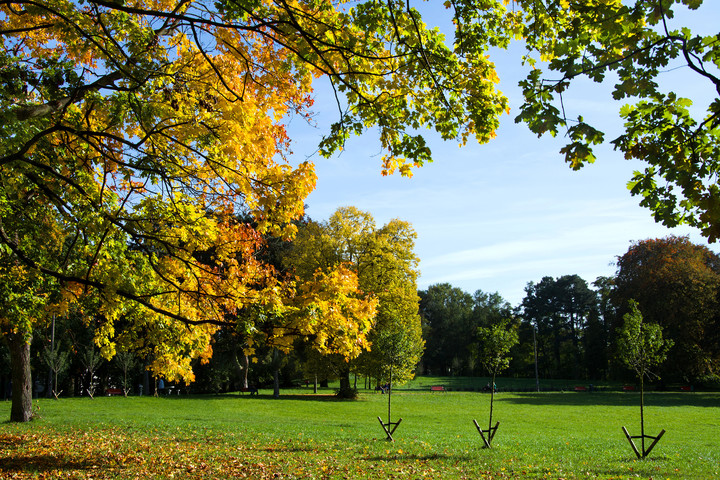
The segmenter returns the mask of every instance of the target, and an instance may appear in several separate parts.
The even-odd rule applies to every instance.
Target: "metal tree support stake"
[[[477,429],[480,434],[484,444],[483,448],[491,448],[491,442],[494,437],[499,425],[499,420],[494,427],[490,427],[486,430],[483,430],[475,419],[473,419],[473,423],[474,423]],[[487,438],[486,434],[487,432]]]
[[[622,429],[631,445],[632,448],[638,459],[644,459],[651,451],[665,433],[664,429],[656,436],[652,436],[643,434],[635,436],[631,436],[625,427],[623,425]],[[646,450],[645,445],[645,438],[654,440]],[[640,451],[637,447],[633,439],[637,439],[641,439],[641,446]]]
[[[493,375],[492,380],[491,391],[490,412],[488,424],[488,429],[484,430],[480,427],[477,421],[473,418],[473,423],[474,423],[484,443],[483,448],[491,448],[491,443],[496,433],[499,426],[499,421],[492,427],[493,406],[494,396],[496,388],[495,383],[495,375]]]
[[[377,418],[387,436],[386,441],[394,441],[392,435],[398,427],[402,421],[402,417],[396,422],[391,422],[391,403],[392,381],[392,363],[390,366],[390,378],[388,392],[388,420],[385,424],[379,415]]]
[[[641,390],[640,395],[640,411],[641,435],[631,436],[626,428],[622,425],[622,429],[632,448],[638,459],[645,459],[650,453],[654,447],[665,433],[664,428],[657,436],[645,435],[644,418],[644,377],[645,375],[644,370],[641,372],[640,383]],[[640,449],[638,449],[633,439],[640,439],[641,441]],[[650,439],[653,441],[648,448],[645,447],[645,439]]]

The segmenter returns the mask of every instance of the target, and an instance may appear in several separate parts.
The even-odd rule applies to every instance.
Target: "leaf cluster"
[[[507,355],[513,347],[518,343],[519,339],[517,330],[510,320],[507,319],[490,326],[478,328],[478,344],[479,342],[478,355],[480,361],[490,374],[494,376],[508,368],[511,358]]]
[[[570,141],[561,149],[567,163],[576,170],[596,159],[592,147],[603,142],[606,134],[580,116],[574,117],[568,113],[572,106],[564,98],[571,86],[585,78],[597,83],[613,81],[612,100],[630,102],[619,111],[625,131],[610,143],[628,159],[638,159],[648,166],[642,171],[637,171],[628,185],[632,194],[640,197],[640,204],[652,211],[655,220],[671,227],[685,223],[699,228],[711,242],[718,238],[717,204],[719,198],[716,184],[720,166],[717,161],[719,144],[720,42],[717,35],[699,35],[683,25],[676,27],[675,14],[687,8],[694,15],[702,15],[703,0],[636,0],[631,2],[595,0],[569,1],[522,0],[515,2],[523,11],[523,34],[528,52],[524,60],[532,69],[520,84],[523,90],[524,102],[515,122],[525,122],[535,134],[566,135]],[[707,92],[711,98],[704,105],[664,88],[661,80],[663,73],[681,68],[689,73],[694,92]]]
[[[658,375],[653,373],[652,369],[660,365],[666,358],[668,352],[675,343],[670,339],[664,339],[660,325],[644,322],[636,301],[630,300],[629,305],[630,311],[623,316],[624,324],[618,331],[617,340],[617,346],[620,357],[624,364],[635,371],[640,378],[645,377],[651,378]]]

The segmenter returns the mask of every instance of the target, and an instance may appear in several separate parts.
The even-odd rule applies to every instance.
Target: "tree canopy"
[[[523,18],[522,36],[527,46],[526,62],[533,68],[522,83],[524,102],[516,121],[524,122],[537,134],[565,135],[570,141],[560,150],[573,170],[595,160],[593,146],[605,141],[605,134],[580,115],[572,118],[566,113],[571,107],[563,101],[563,95],[573,84],[583,79],[598,83],[614,81],[610,101],[628,101],[619,111],[625,131],[610,142],[628,159],[637,159],[647,165],[643,171],[637,171],[628,185],[632,193],[641,197],[640,204],[651,210],[656,221],[672,227],[684,222],[697,227],[713,242],[720,236],[720,190],[716,187],[720,164],[720,38],[715,31],[704,36],[674,21],[676,14],[690,9],[696,17],[703,14],[703,0],[640,0],[628,1],[519,0],[510,2],[521,10]],[[687,82],[693,87],[683,94],[669,89],[662,80],[664,72],[681,68],[688,73]]]
[[[508,101],[495,88],[496,77],[492,63],[481,53],[490,43],[474,44],[471,50],[453,51],[438,31],[427,28],[416,11],[402,2],[350,4],[312,0],[296,2],[273,1],[169,2],[149,0],[127,2],[43,0],[0,3],[0,242],[8,260],[55,282],[67,300],[92,295],[100,319],[96,340],[105,356],[111,356],[121,341],[153,351],[155,372],[191,380],[190,358],[208,358],[212,333],[225,324],[252,332],[257,327],[238,318],[276,318],[319,303],[308,297],[328,292],[297,291],[294,284],[258,258],[265,234],[291,237],[316,178],[310,161],[291,166],[286,157],[291,145],[284,126],[290,117],[311,118],[313,79],[328,77],[337,94],[338,119],[319,145],[326,156],[341,149],[347,136],[374,129],[384,148],[383,171],[409,174],[411,166],[429,161],[431,153],[417,129],[428,126],[447,139],[488,141]],[[9,329],[29,342],[33,324],[6,318]],[[250,306],[265,311],[261,317],[238,314]]]
[[[366,334],[369,342],[352,365],[354,369],[379,380],[386,379],[392,363],[394,380],[401,382],[412,378],[424,347],[418,310],[418,298],[416,281],[418,260],[414,253],[415,232],[407,222],[394,219],[378,229],[371,214],[352,207],[341,207],[324,223],[311,222],[301,227],[286,262],[304,282],[314,276],[340,268],[349,270],[356,275],[359,287],[358,296],[367,298],[377,309],[372,321],[374,327]],[[350,364],[340,370],[345,376],[350,370]]]
[[[583,338],[586,325],[597,303],[596,295],[588,286],[585,280],[577,275],[565,275],[556,279],[552,277],[543,277],[539,283],[530,282],[526,287],[526,295],[522,302],[523,319],[528,324],[532,324],[537,330],[538,355],[541,360],[542,369],[551,376],[577,376],[586,364],[597,362],[597,358],[584,358]]]
[[[634,370],[641,381],[645,377],[651,378],[658,374],[651,370],[658,366],[665,360],[668,351],[673,345],[672,340],[663,339],[662,330],[658,324],[643,322],[643,317],[635,300],[629,300],[629,312],[623,316],[624,324],[618,330],[618,336],[617,341],[620,360],[628,367]]]
[[[104,317],[105,354],[112,354],[113,322],[129,309],[141,308],[140,317],[154,314],[206,332],[187,341],[201,352],[213,328],[230,322],[227,315],[254,303],[281,310],[286,293],[271,268],[256,261],[262,233],[291,236],[315,179],[311,162],[292,166],[284,160],[290,146],[284,123],[292,116],[311,116],[313,79],[327,75],[338,95],[338,121],[320,144],[325,155],[339,150],[348,135],[376,128],[386,152],[382,169],[409,173],[409,167],[431,159],[429,149],[413,129],[429,125],[446,138],[488,140],[508,102],[494,87],[494,67],[475,44],[473,52],[452,52],[438,31],[427,29],[416,11],[398,3],[365,2],[352,6],[311,0],[298,2],[154,2],[51,2],[7,2],[0,5],[0,102],[2,106],[0,133],[0,240],[13,260],[59,282],[73,296],[98,291]],[[49,218],[45,231],[22,237],[9,217],[31,220],[41,214]]]
[[[669,359],[662,372],[666,376],[677,379],[692,380],[708,375],[717,375],[720,364],[720,344],[718,340],[718,304],[717,292],[720,285],[720,257],[705,246],[694,244],[686,237],[671,237],[647,240],[634,243],[627,252],[618,258],[618,268],[612,298],[618,309],[618,317],[626,312],[629,300],[634,300],[646,321],[661,326],[666,337],[674,341],[674,346],[667,355]]]

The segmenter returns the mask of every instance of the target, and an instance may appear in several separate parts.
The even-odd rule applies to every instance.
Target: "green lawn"
[[[431,385],[442,385],[453,391],[481,391],[490,381],[490,377],[469,377],[455,376],[443,377],[420,376],[399,387],[398,390],[412,391],[413,390],[428,391]],[[496,382],[499,391],[530,392],[536,391],[536,379],[524,378],[498,378]],[[587,381],[570,380],[547,380],[543,379],[539,381],[540,391],[573,391],[576,386],[590,387]],[[621,391],[623,384],[618,382],[595,382],[593,386],[594,390],[609,391]]]
[[[720,393],[660,393],[647,395],[646,426],[653,436],[664,428],[667,432],[646,461],[637,461],[621,430],[622,425],[639,435],[638,395],[634,393],[502,393],[496,396],[495,418],[501,424],[491,450],[480,448],[481,440],[471,420],[487,423],[489,394],[462,392],[436,393],[410,390],[393,393],[393,420],[404,418],[392,442],[387,442],[376,416],[387,417],[387,395],[364,393],[358,401],[338,401],[328,394],[315,396],[307,394],[311,389],[286,390],[280,399],[273,399],[265,389],[258,396],[132,397],[79,398],[37,401],[40,419],[24,425],[0,423],[0,478],[272,478],[647,478],[699,479],[720,478]],[[0,403],[0,415],[9,419],[10,403]]]

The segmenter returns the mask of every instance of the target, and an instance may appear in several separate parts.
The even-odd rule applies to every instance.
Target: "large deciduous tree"
[[[397,219],[393,219],[375,232],[369,257],[365,259],[366,266],[360,268],[362,287],[365,291],[371,292],[378,298],[378,308],[375,326],[368,336],[372,346],[370,350],[362,353],[357,360],[360,371],[380,381],[388,381],[391,367],[393,384],[401,384],[413,378],[425,346],[418,309],[419,299],[417,291],[418,259],[414,252],[416,233],[409,223]]]
[[[537,53],[561,79],[546,82],[538,62],[523,85],[526,100],[518,117],[539,134],[567,129],[571,143],[563,150],[574,168],[593,158],[589,146],[602,140],[602,134],[581,119],[573,123],[556,105],[569,83],[583,74],[599,82],[610,70],[620,76],[614,97],[638,96],[640,101],[622,111],[627,131],[613,143],[629,157],[645,160],[651,166],[634,179],[632,188],[666,225],[684,221],[700,227],[711,240],[718,236],[718,100],[712,101],[701,119],[689,112],[688,101],[657,86],[658,73],[680,61],[717,91],[719,83],[715,68],[720,48],[715,37],[699,37],[686,30],[672,30],[670,19],[678,1],[653,0],[586,2],[535,0],[469,0],[446,2],[454,17],[455,37],[451,47],[439,30],[428,28],[410,2],[369,0],[351,4],[340,1],[221,0],[217,2],[136,0],[131,2],[45,0],[0,2],[0,240],[10,261],[53,282],[68,297],[92,295],[105,322],[98,329],[96,342],[105,356],[113,355],[118,318],[129,319],[127,341],[139,345],[138,335],[153,339],[143,347],[155,349],[153,369],[191,379],[190,356],[208,358],[211,334],[248,305],[263,305],[274,319],[282,317],[285,296],[294,295],[256,255],[264,233],[292,236],[305,199],[315,182],[311,163],[292,166],[284,161],[290,145],[283,123],[291,116],[310,117],[312,80],[325,76],[336,93],[337,119],[319,146],[325,156],[339,150],[350,135],[376,130],[384,151],[382,171],[406,173],[432,158],[420,128],[429,126],[444,139],[489,141],[509,101],[496,90],[497,74],[486,52],[493,47],[506,47],[513,37],[524,38],[531,57]],[[10,220],[13,215],[29,223],[38,212],[51,220],[34,233]],[[8,320],[14,335],[30,338],[32,322]],[[682,0],[695,9],[702,0]],[[237,219],[252,216],[253,225]]]
[[[289,165],[284,159],[290,145],[283,123],[291,116],[310,117],[312,80],[326,75],[338,96],[338,119],[320,145],[327,156],[341,148],[347,136],[377,127],[384,150],[383,171],[409,173],[410,167],[430,160],[430,151],[422,137],[414,133],[419,126],[431,126],[444,138],[489,140],[508,101],[496,90],[494,66],[483,53],[491,41],[453,52],[439,32],[426,28],[417,13],[403,2],[366,2],[353,5],[314,0],[197,2],[20,0],[0,3],[0,237],[6,259],[28,275],[52,280],[68,298],[92,295],[101,319],[95,339],[105,357],[113,355],[122,328],[122,344],[151,351],[152,368],[171,377],[191,379],[190,358],[210,356],[210,337],[220,326],[233,324],[238,312],[250,305],[261,305],[266,320],[319,305],[310,296],[348,293],[340,271],[328,275],[329,291],[297,291],[256,258],[264,233],[291,236],[315,179],[312,164]],[[28,310],[19,319],[3,313],[3,334],[28,342],[38,313]],[[283,333],[304,334],[307,326],[297,314]],[[17,377],[14,389],[22,392],[30,377]],[[37,214],[49,220],[31,232]],[[14,291],[12,281],[2,286]],[[487,17],[501,18],[494,10]],[[238,219],[250,216],[253,224]]]
[[[626,313],[629,300],[634,298],[646,322],[661,325],[665,337],[675,342],[668,354],[668,360],[662,368],[663,378],[692,381],[707,375],[718,375],[720,366],[720,335],[718,290],[720,286],[720,257],[705,246],[694,244],[686,237],[672,236],[660,239],[650,239],[634,243],[625,254],[618,258],[614,292],[611,298],[617,309],[618,320]]]
[[[325,223],[310,222],[300,230],[287,260],[287,265],[293,268],[300,280],[306,282],[317,276],[340,269],[347,270],[356,274],[360,291],[376,302],[377,312],[373,319],[373,328],[368,334],[370,345],[352,365],[342,360],[338,362],[341,381],[341,393],[350,393],[349,374],[351,367],[379,379],[387,376],[391,362],[393,366],[393,378],[400,382],[412,378],[424,346],[419,315],[416,279],[418,260],[414,253],[415,232],[407,222],[395,219],[378,229],[370,214],[353,207],[339,208]]]

